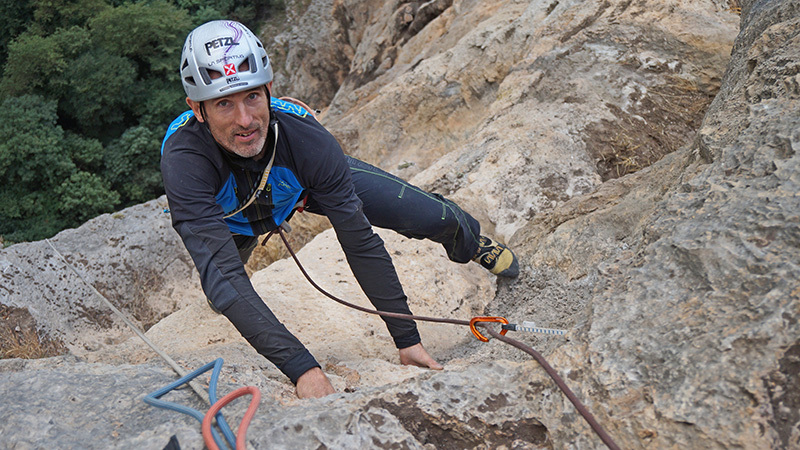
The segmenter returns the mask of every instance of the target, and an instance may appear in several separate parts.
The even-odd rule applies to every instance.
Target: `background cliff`
[[[800,324],[800,170],[800,1],[786,0],[733,3],[714,1],[399,1],[313,0],[305,11],[290,17],[292,27],[269,38],[278,94],[308,99],[347,151],[459,202],[483,222],[485,230],[513,246],[524,269],[517,281],[496,280],[474,264],[452,265],[436,246],[381,231],[416,313],[463,318],[486,313],[570,330],[567,338],[515,335],[542,351],[622,448],[800,448]],[[320,400],[296,400],[287,379],[247,346],[228,322],[207,308],[191,262],[170,227],[164,198],[95,219],[51,241],[92,283],[147,330],[147,335],[190,369],[223,356],[222,394],[242,385],[257,385],[265,396],[247,437],[252,448],[600,448],[604,447],[535,361],[500,342],[480,344],[458,327],[421,324],[422,340],[446,369],[439,373],[401,366],[379,320],[351,312],[314,293],[288,259],[255,270],[252,281],[266,302],[324,365],[339,393]],[[146,406],[140,399],[176,376],[112,315],[44,242],[14,245],[0,252],[0,303],[6,316],[32,326],[68,353],[54,358],[0,360],[0,429],[10,448],[162,448],[175,433],[184,448],[202,448],[198,424],[188,417]],[[319,233],[298,255],[316,280],[339,295],[365,304],[330,230]],[[312,235],[325,225],[301,216],[302,228]],[[190,392],[178,392],[174,400],[203,408]],[[242,402],[225,409],[230,421],[245,410]]]

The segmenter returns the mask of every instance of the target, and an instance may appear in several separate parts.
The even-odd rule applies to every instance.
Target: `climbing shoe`
[[[480,236],[478,249],[472,260],[477,262],[492,273],[498,276],[512,278],[517,277],[519,273],[519,265],[516,256],[508,247],[485,236]]]

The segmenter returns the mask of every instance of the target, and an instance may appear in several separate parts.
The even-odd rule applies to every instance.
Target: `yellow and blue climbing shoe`
[[[485,236],[480,236],[478,249],[472,260],[477,262],[492,273],[498,276],[512,278],[518,277],[519,271],[519,265],[516,256],[508,247]]]

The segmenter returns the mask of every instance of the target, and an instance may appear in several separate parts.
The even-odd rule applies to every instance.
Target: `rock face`
[[[511,244],[521,260],[522,274],[516,281],[497,281],[474,264],[450,264],[437,246],[381,232],[416,313],[463,318],[486,313],[570,330],[567,339],[519,334],[514,336],[540,350],[622,448],[800,448],[800,282],[800,0],[742,2],[741,23],[726,1],[400,1],[314,0],[295,28],[274,38],[277,92],[330,105],[320,119],[339,137],[347,151],[457,200],[481,220],[485,229]],[[258,386],[264,397],[247,437],[250,448],[603,448],[601,442],[538,365],[521,352],[497,342],[480,344],[458,327],[420,324],[424,343],[447,368],[439,373],[399,365],[380,320],[346,310],[311,290],[286,259],[252,275],[253,284],[269,306],[307,344],[332,379],[338,393],[320,400],[297,400],[288,381],[245,343],[229,323],[206,307],[189,260],[168,223],[162,199],[89,222],[51,240],[68,259],[184,366],[190,370],[223,356],[221,394],[247,384]],[[140,398],[176,378],[100,304],[44,242],[16,245],[0,252],[2,305],[28,309],[41,330],[64,341],[71,354],[38,360],[0,360],[0,433],[12,448],[163,448],[173,434],[184,448],[203,448],[196,420],[145,405]],[[308,244],[298,255],[321,286],[358,303],[364,301],[329,230]],[[133,303],[137,271],[160,275]],[[192,392],[172,393],[174,401],[204,409]],[[242,400],[224,409],[230,423],[241,417],[246,406]]]
[[[580,2],[548,1],[453,1],[411,2],[398,1],[313,3],[310,10],[325,11],[340,19],[324,40],[313,15],[288,32],[295,40],[308,35],[313,42],[324,42],[321,52],[286,59],[284,70],[295,78],[275,87],[302,98],[315,96],[315,86],[303,83],[304,66],[324,66],[336,70],[330,54],[350,56],[348,74],[322,119],[349,152],[407,178],[433,166],[415,182],[451,196],[505,240],[533,217],[572,197],[593,191],[604,180],[644,167],[692,140],[708,104],[716,92],[729,55],[737,19],[723,4],[713,2],[629,1]]]
[[[118,308],[128,311],[131,319],[141,327],[148,328],[170,313],[190,303],[191,299],[179,293],[198,292],[199,280],[190,258],[179,238],[170,226],[166,200],[162,198],[117,213],[100,216],[76,230],[66,230],[50,240],[14,245],[0,252],[0,268],[3,274],[0,303],[7,306],[27,309],[40,329],[50,336],[64,342],[73,354],[80,355],[99,349],[102,345],[117,342],[130,335],[124,324],[91,290],[81,278],[69,269],[59,253],[90,283],[104,295]]]
[[[740,33],[719,95],[715,99],[693,144],[638,175],[607,183],[590,196],[573,199],[548,218],[532,223],[517,234],[517,244],[527,250],[530,264],[559,267],[570,279],[593,277],[592,301],[584,319],[587,347],[579,352],[563,347],[552,356],[559,364],[582,368],[574,375],[593,397],[602,398],[609,415],[628,417],[614,434],[631,436],[631,446],[714,448],[798,448],[800,437],[797,396],[792,391],[799,380],[797,366],[800,296],[797,282],[800,229],[797,150],[800,146],[800,97],[796,82],[800,63],[797,2],[761,2],[745,6]],[[525,286],[517,284],[498,296],[512,296]],[[564,440],[569,440],[574,430],[565,430]]]

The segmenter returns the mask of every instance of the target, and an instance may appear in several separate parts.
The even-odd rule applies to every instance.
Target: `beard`
[[[255,124],[247,128],[228,131],[216,130],[211,126],[212,134],[224,149],[241,157],[246,158],[253,158],[261,153],[265,145],[268,133],[266,127]]]

